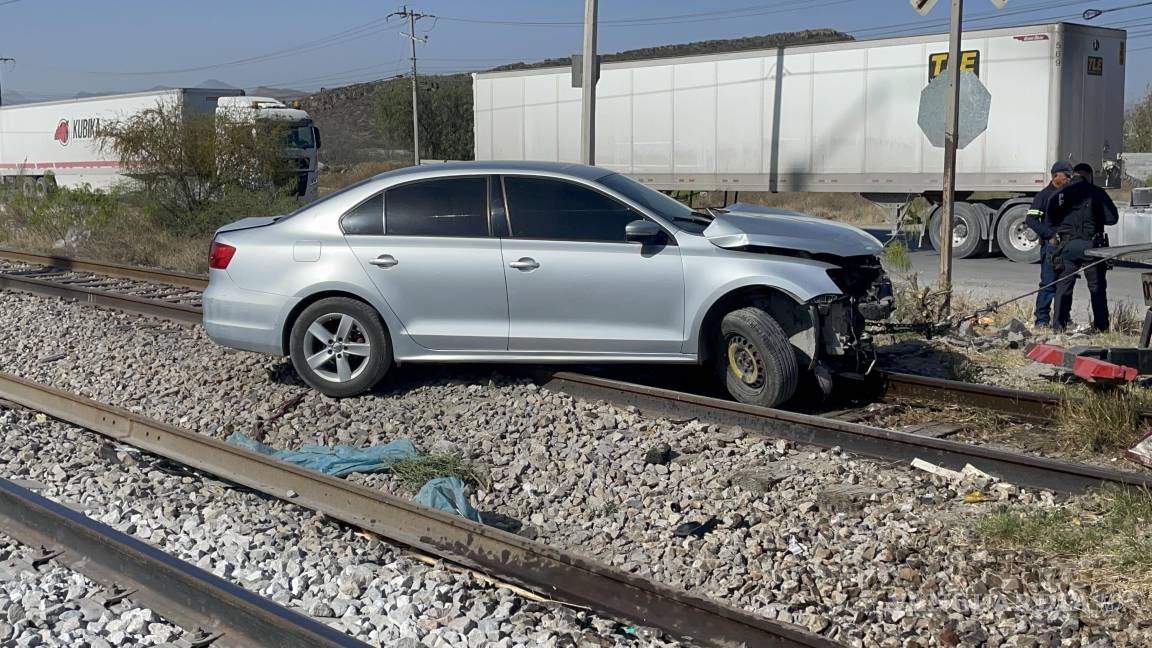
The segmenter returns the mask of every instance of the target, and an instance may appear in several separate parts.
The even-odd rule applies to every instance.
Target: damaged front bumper
[[[841,294],[820,295],[808,302],[815,328],[817,353],[813,355],[811,368],[818,371],[823,367],[834,373],[868,374],[875,363],[876,355],[871,336],[866,330],[866,321],[885,321],[894,311],[894,299],[891,282],[882,270],[877,272],[852,275],[851,281],[837,281],[838,286],[846,290]],[[839,278],[834,271],[829,271],[835,281]]]

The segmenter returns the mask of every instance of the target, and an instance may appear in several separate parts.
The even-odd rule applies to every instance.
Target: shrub
[[[53,187],[44,196],[28,195],[11,185],[2,190],[0,200],[4,202],[3,219],[6,228],[25,228],[34,234],[57,240],[67,238],[71,229],[89,230],[102,226],[114,218],[121,209],[118,195],[84,188]]]

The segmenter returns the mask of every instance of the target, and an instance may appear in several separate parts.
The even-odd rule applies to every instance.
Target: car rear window
[[[385,229],[387,235],[408,236],[477,237],[487,237],[489,233],[487,211],[487,177],[466,177],[419,181],[389,189],[385,197]]]
[[[627,223],[642,217],[623,204],[596,191],[565,181],[550,179],[506,176],[504,180],[507,200],[507,209],[513,238],[568,240],[610,242],[626,242],[625,231]]]
[[[380,193],[366,200],[347,212],[340,220],[341,228],[346,235],[380,235],[384,234],[383,211],[383,194]]]

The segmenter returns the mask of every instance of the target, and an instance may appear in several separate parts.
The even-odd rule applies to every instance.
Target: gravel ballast
[[[52,561],[36,565],[41,551],[21,544],[5,535],[0,537],[0,645],[21,647],[40,646],[86,646],[90,648],[110,648],[114,646],[157,646],[186,636],[185,631],[161,618],[151,610],[134,605],[130,599],[123,599],[82,575]]]
[[[283,359],[224,350],[208,341],[201,330],[29,296],[0,292],[0,324],[20,333],[3,342],[0,369],[220,438],[236,430],[250,432],[257,416],[267,416],[293,395],[306,394],[300,405],[267,427],[266,442],[281,448],[308,443],[383,443],[403,435],[423,452],[460,455],[485,468],[487,484],[472,495],[478,509],[514,519],[522,535],[585,553],[609,563],[768,617],[793,622],[852,646],[1109,646],[1152,645],[1147,601],[1119,585],[1088,585],[1064,563],[1023,551],[982,549],[968,531],[972,519],[1004,504],[1048,508],[1059,505],[1051,493],[1026,491],[1007,484],[981,484],[993,502],[964,504],[966,488],[911,469],[751,436],[738,429],[646,417],[633,409],[579,400],[480,368],[400,369],[387,385],[367,396],[336,401],[306,390]],[[352,478],[404,496],[412,493],[387,474]],[[677,536],[678,526],[705,522],[705,534]]]
[[[0,475],[38,484],[37,489],[45,497],[78,505],[87,515],[275,602],[308,615],[373,645],[447,646],[634,645],[623,625],[584,612],[532,602],[507,589],[483,584],[468,573],[425,564],[394,547],[298,507],[235,488],[123,446],[112,446],[92,433],[26,412],[0,410]],[[654,639],[645,644],[662,647],[674,644]]]

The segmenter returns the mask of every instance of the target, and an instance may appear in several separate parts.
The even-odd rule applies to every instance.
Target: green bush
[[[102,226],[114,219],[121,209],[118,193],[79,188],[52,187],[42,196],[25,194],[16,183],[0,189],[0,200],[3,204],[3,219],[6,227],[22,227],[36,234],[56,240],[65,238],[71,228],[77,227],[88,231]]]

